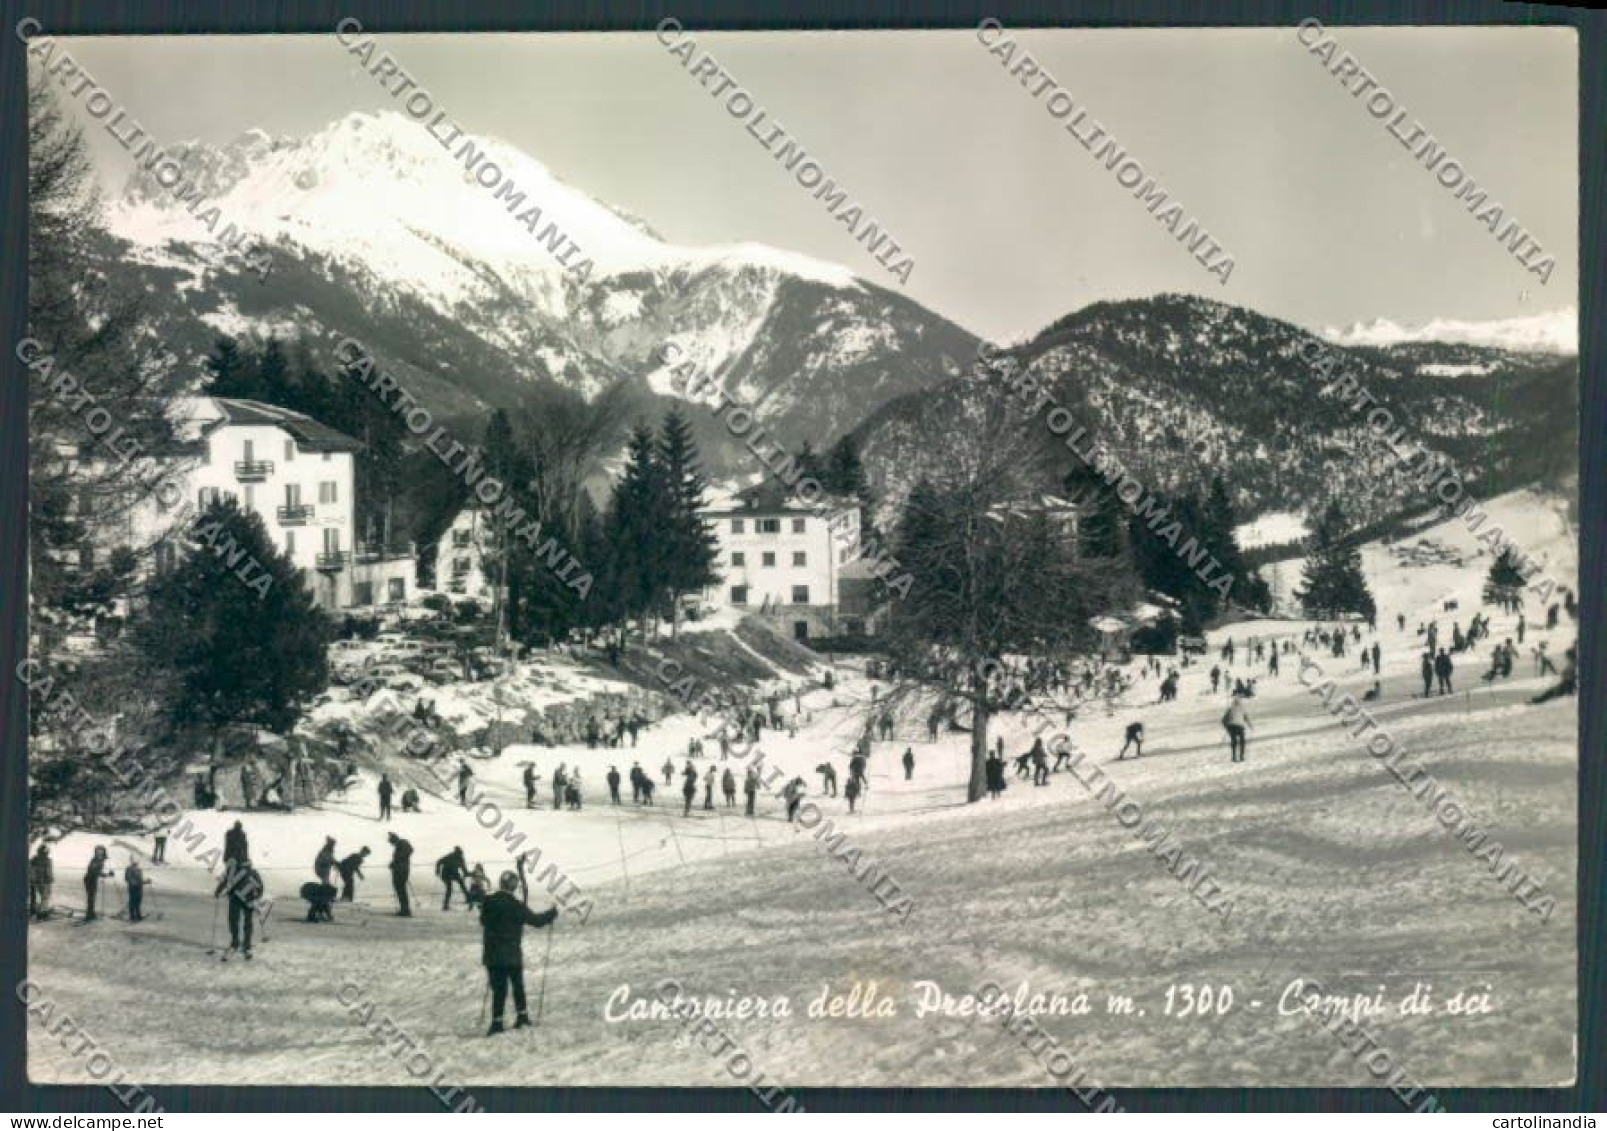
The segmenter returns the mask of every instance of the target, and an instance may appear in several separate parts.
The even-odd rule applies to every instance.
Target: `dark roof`
[[[300,450],[312,452],[357,452],[363,448],[360,442],[303,414],[278,406],[250,400],[230,398],[212,398],[224,414],[223,419],[207,428],[208,432],[225,424],[275,426],[292,435]]]
[[[805,502],[795,489],[790,489],[774,479],[767,479],[736,493],[734,506],[712,509],[711,514],[772,514],[806,512],[833,511],[854,505],[853,501],[845,497],[822,493],[813,506]]]

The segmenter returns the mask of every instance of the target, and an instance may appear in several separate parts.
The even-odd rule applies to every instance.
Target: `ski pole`
[[[544,1010],[544,999],[548,968],[550,964],[550,955],[554,934],[553,927],[549,924],[548,929],[548,940],[545,950],[543,959],[541,980],[538,992],[538,1004],[536,1022],[539,1026]]]

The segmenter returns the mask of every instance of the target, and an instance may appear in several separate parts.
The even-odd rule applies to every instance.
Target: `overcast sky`
[[[1514,259],[1285,28],[1264,30],[1085,30],[1012,32],[1236,260],[1224,287],[980,45],[973,31],[692,34],[914,258],[907,294],[970,329],[1006,341],[1096,300],[1190,291],[1317,327],[1385,317],[1400,322],[1508,317],[1573,306],[1577,290],[1577,65],[1573,32],[1548,29],[1334,29],[1335,36],[1558,261],[1546,286]],[[643,218],[669,240],[690,245],[753,240],[840,263],[879,284],[900,287],[650,34],[381,35],[379,40],[461,125],[514,142],[568,182]],[[352,111],[398,107],[331,35],[78,39],[71,48],[105,88],[159,139],[226,142],[251,126],[297,136]],[[88,131],[112,185],[120,185],[132,159],[99,129]]]

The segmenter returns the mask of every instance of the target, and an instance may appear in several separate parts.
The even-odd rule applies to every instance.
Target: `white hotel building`
[[[796,639],[836,634],[844,567],[858,556],[860,536],[858,501],[824,496],[809,506],[779,484],[769,481],[739,492],[731,501],[714,503],[703,512],[717,536],[719,549],[716,567],[723,579],[704,594],[708,603],[771,617]]]
[[[183,402],[179,427],[183,502],[162,511],[154,503],[133,521],[129,541],[155,542],[155,568],[171,568],[181,551],[175,539],[163,536],[187,508],[190,518],[221,496],[229,496],[260,517],[272,542],[302,570],[318,605],[327,610],[400,602],[412,595],[415,568],[412,547],[370,547],[356,544],[354,457],[361,443],[302,414],[256,401],[200,396]]]

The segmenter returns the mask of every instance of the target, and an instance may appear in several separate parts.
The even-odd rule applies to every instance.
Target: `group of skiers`
[[[54,883],[54,865],[47,844],[40,844],[28,864],[29,916],[37,920],[49,919],[53,915],[52,894]],[[94,920],[101,917],[101,892],[104,881],[116,879],[117,873],[110,865],[107,849],[97,845],[83,877],[85,892],[85,920]],[[126,897],[125,907],[116,913],[117,917],[125,917],[132,922],[140,922],[145,918],[144,909],[145,890],[152,885],[137,859],[131,854],[122,874]],[[162,862],[153,857],[152,863]]]

